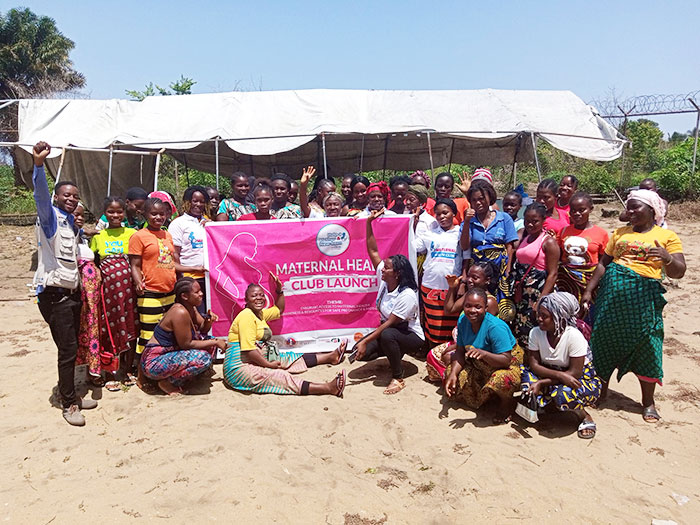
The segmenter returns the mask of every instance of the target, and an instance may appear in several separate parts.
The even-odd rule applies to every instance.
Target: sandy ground
[[[198,383],[195,395],[177,399],[146,395],[136,388],[121,392],[93,391],[88,394],[100,400],[99,408],[85,413],[89,424],[83,428],[69,427],[48,400],[56,380],[56,350],[35,303],[26,297],[33,237],[32,228],[0,227],[0,273],[5,277],[0,293],[0,422],[1,448],[0,519],[13,523],[156,522],[233,522],[245,519],[281,523],[381,524],[386,523],[456,523],[466,518],[503,523],[540,522],[650,523],[653,518],[693,524],[700,513],[700,484],[698,439],[700,395],[696,380],[700,373],[698,306],[700,279],[696,271],[700,254],[700,223],[673,223],[683,241],[690,272],[667,293],[665,384],[657,399],[664,420],[656,426],[642,422],[638,384],[631,374],[612,386],[609,401],[594,413],[599,433],[593,441],[578,440],[573,415],[554,415],[531,427],[520,420],[505,426],[491,426],[489,412],[474,412],[444,400],[438,387],[426,382],[424,362],[407,357],[408,388],[397,396],[381,395],[390,375],[385,362],[342,364],[351,375],[344,399],[245,395],[228,390],[221,381],[221,364],[214,379]],[[326,380],[336,371],[322,365],[306,373],[308,379]]]

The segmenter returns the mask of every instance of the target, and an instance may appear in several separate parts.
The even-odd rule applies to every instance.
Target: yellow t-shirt
[[[262,310],[262,319],[256,316],[252,309],[246,308],[237,315],[231,325],[228,337],[228,342],[240,342],[240,351],[250,351],[256,348],[256,341],[261,340],[264,334],[264,329],[268,327],[267,321],[279,319],[281,314],[277,306]]]
[[[90,249],[94,252],[99,253],[100,257],[104,258],[111,255],[116,255],[128,253],[129,240],[136,231],[134,228],[120,227],[121,228],[102,229],[99,233],[92,237],[90,244]]]
[[[661,279],[664,265],[660,259],[648,259],[649,250],[655,246],[655,240],[671,254],[682,253],[682,244],[677,234],[670,230],[661,228],[655,225],[651,230],[645,233],[634,232],[632,225],[619,228],[613,233],[605,249],[606,254],[613,257],[613,262],[629,268],[645,278]]]

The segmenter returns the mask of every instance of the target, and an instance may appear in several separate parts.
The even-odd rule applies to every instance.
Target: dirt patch
[[[31,353],[31,352],[25,349],[10,353],[12,354],[8,354],[8,357],[23,357]]]
[[[357,514],[353,514],[346,513],[344,516],[344,525],[382,525],[386,523],[388,517],[385,513],[382,518],[375,519],[369,518],[364,518]]]
[[[685,222],[698,221],[700,218],[700,201],[696,200],[690,200],[686,201],[677,201],[669,203],[667,218],[674,221]]]

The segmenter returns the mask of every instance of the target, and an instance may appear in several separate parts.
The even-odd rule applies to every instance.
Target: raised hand
[[[303,170],[302,175],[300,182],[300,186],[306,187],[316,171],[314,167],[312,166],[308,166]]]
[[[276,284],[277,293],[279,294],[282,290],[283,289],[283,285],[278,276],[271,271],[269,271],[270,276],[272,277]]]
[[[471,177],[468,173],[463,171],[460,177],[460,179],[457,185],[460,191],[466,196],[469,189],[471,185]]]
[[[380,210],[372,210],[368,218],[368,221],[371,222],[373,221],[384,213],[385,209],[383,208]]]
[[[35,166],[39,167],[43,165],[45,160],[49,154],[51,150],[50,145],[44,141],[40,141],[33,147],[33,157]]]
[[[448,274],[449,275],[445,275],[448,285],[450,289],[456,289],[461,284],[461,280],[460,276]]]

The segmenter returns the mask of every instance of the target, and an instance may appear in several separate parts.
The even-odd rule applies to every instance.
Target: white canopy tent
[[[55,174],[62,161],[61,177],[76,181],[89,208],[95,209],[107,193],[123,194],[129,186],[139,185],[148,189],[154,187],[158,152],[167,153],[192,168],[226,176],[238,170],[261,177],[280,170],[298,178],[304,165],[315,164],[320,173],[339,174],[380,169],[415,170],[455,163],[492,166],[532,160],[536,137],[572,155],[597,161],[611,161],[620,156],[625,140],[589,106],[570,91],[520,91],[487,89],[470,91],[380,91],[319,89],[295,91],[239,92],[147,98],[141,102],[120,100],[21,100],[18,104],[19,134],[17,158],[26,181],[31,180],[31,145],[43,139],[54,147],[47,165]]]

